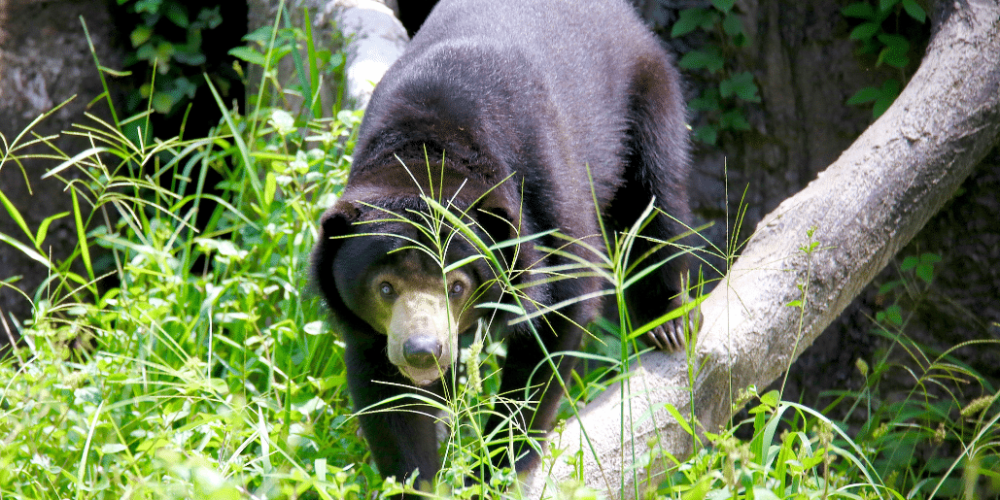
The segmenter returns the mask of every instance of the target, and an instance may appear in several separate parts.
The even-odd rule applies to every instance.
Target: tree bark
[[[667,402],[698,421],[701,430],[716,431],[732,418],[737,392],[751,385],[761,388],[774,381],[941,207],[998,140],[1000,129],[1000,5],[991,0],[937,3],[932,18],[934,33],[921,66],[892,107],[806,188],[782,203],[761,221],[744,251],[722,282],[701,306],[704,322],[690,360],[681,355],[645,354],[623,385],[614,386],[583,410],[580,420],[571,421],[549,445],[565,449],[563,457],[581,456],[582,482],[615,498],[636,496],[647,480],[645,463],[632,463],[632,457],[645,455],[648,441],[655,437],[663,452],[682,459],[693,451],[692,440],[662,407]],[[524,483],[527,498],[541,497],[547,485],[575,476],[574,467],[560,460],[554,466],[532,471]],[[651,461],[653,475],[662,472],[661,461]],[[802,251],[812,240],[819,245],[809,253]],[[787,305],[801,299],[801,308]]]

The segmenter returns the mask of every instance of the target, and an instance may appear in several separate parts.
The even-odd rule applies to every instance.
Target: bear
[[[569,374],[586,325],[600,316],[613,285],[602,276],[600,253],[633,226],[639,230],[627,264],[649,270],[625,291],[632,326],[646,325],[688,300],[682,282],[689,260],[673,243],[688,232],[689,137],[680,76],[672,58],[625,0],[510,0],[443,0],[436,5],[399,60],[390,67],[375,89],[359,129],[351,168],[342,195],[322,216],[312,263],[313,278],[329,309],[332,328],[344,340],[348,387],[373,458],[382,477],[432,479],[440,469],[434,410],[405,394],[444,399],[451,388],[444,382],[458,371],[459,338],[474,335],[482,325],[506,343],[499,393],[532,403],[520,406],[496,403],[486,433],[508,424],[532,438],[542,438],[550,429]],[[683,349],[687,320],[674,319],[645,334],[646,342],[667,351]],[[535,446],[497,446],[492,465],[521,471],[535,464],[539,456]],[[498,278],[508,272],[509,286]]]

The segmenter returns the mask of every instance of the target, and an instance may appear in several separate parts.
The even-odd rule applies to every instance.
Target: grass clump
[[[45,229],[28,231],[31,244],[18,246],[47,267],[52,276],[33,298],[34,316],[20,325],[6,324],[21,336],[21,342],[0,365],[0,498],[241,498],[249,496],[297,498],[310,489],[317,498],[351,497],[378,474],[363,464],[367,450],[359,438],[346,401],[341,346],[324,326],[321,305],[311,292],[306,271],[320,212],[334,199],[344,180],[359,114],[341,110],[332,118],[310,119],[262,105],[247,117],[221,107],[226,117],[207,138],[144,141],[149,111],[118,122],[94,118],[63,133],[86,137],[94,146],[85,152],[48,151],[28,154],[14,142],[5,153],[21,153],[19,157],[56,160],[47,176],[63,178],[74,201],[74,216],[79,236],[77,250],[62,263],[45,258]],[[224,179],[215,191],[204,185],[207,170],[219,171]],[[207,227],[196,229],[192,224],[199,210],[213,211]],[[349,473],[325,462],[331,456],[344,465],[357,463]],[[22,221],[16,206],[4,202],[5,213]],[[0,168],[17,168],[10,155]],[[35,152],[47,140],[34,139]]]

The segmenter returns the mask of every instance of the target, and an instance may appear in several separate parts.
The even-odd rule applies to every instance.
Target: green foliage
[[[880,311],[876,312],[876,322],[880,325],[889,325],[893,328],[900,328],[904,326],[903,309],[904,304],[917,307],[926,299],[933,283],[934,266],[943,260],[939,255],[932,253],[925,253],[918,256],[909,256],[905,257],[899,269],[901,276],[897,279],[891,280],[881,285],[878,290],[879,300],[885,307]],[[884,334],[889,335],[889,330],[883,327],[880,331]]]
[[[203,45],[203,32],[217,28],[222,22],[219,4],[198,8],[196,12],[190,12],[185,3],[177,0],[117,0],[117,6],[138,21],[128,38],[134,51],[127,54],[123,67],[146,76],[151,80],[129,95],[127,103],[127,111],[133,113],[149,105],[155,112],[166,115],[174,113],[183,108],[182,104],[191,100],[199,89],[204,89],[204,81],[201,77],[202,68],[206,61]]]
[[[300,121],[281,110],[260,106],[252,116],[239,116],[220,106],[225,119],[206,139],[131,141],[122,130],[143,125],[144,113],[115,124],[95,120],[65,133],[90,136],[93,148],[79,153],[54,150],[44,156],[61,161],[45,175],[64,180],[74,201],[74,211],[49,217],[37,230],[28,227],[18,208],[1,195],[2,209],[28,237],[26,245],[4,234],[0,238],[44,264],[53,277],[34,295],[35,317],[19,326],[24,345],[0,363],[0,465],[0,497],[29,499],[66,498],[244,498],[249,489],[267,497],[296,498],[311,488],[319,498],[358,498],[378,474],[363,462],[366,450],[346,402],[341,344],[323,325],[324,312],[310,290],[306,273],[319,215],[342,188],[360,114],[335,110],[336,117]],[[73,216],[79,247],[65,262],[49,260],[44,245],[52,220]],[[205,202],[205,174],[210,168],[223,173],[222,191],[208,227],[199,233],[189,223]],[[49,143],[47,137],[20,144],[23,134],[7,145],[2,161],[14,168],[24,147]],[[97,278],[111,274],[121,280],[117,288],[98,287]],[[161,175],[182,183],[176,191],[159,187]],[[340,463],[360,463],[349,471],[325,464],[334,455]],[[183,196],[185,184],[196,185],[195,194]],[[139,168],[152,173],[141,178],[133,175]]]
[[[860,90],[845,102],[850,105],[857,105],[869,103],[873,103],[873,119],[876,119],[888,109],[898,96],[901,89],[899,80],[890,78],[884,82],[881,87],[866,87]]]
[[[818,412],[795,403],[781,402],[777,390],[760,396],[752,386],[745,396],[758,402],[749,412],[750,418],[718,434],[706,431],[705,436],[712,447],[703,448],[690,459],[668,473],[661,482],[647,486],[658,498],[663,497],[697,500],[709,498],[762,499],[781,498],[827,498],[833,496],[856,498],[890,498],[896,495],[884,486],[868,461],[863,447],[849,438],[841,428]],[[736,438],[736,433],[747,426],[751,429],[752,438],[748,443]],[[684,425],[685,430],[692,433],[690,425]],[[785,428],[779,433],[779,425]]]
[[[915,0],[866,0],[848,5],[841,11],[844,16],[861,22],[851,30],[849,38],[859,43],[858,54],[876,55],[875,67],[885,64],[900,71],[901,79],[889,79],[880,87],[867,87],[860,90],[847,100],[847,104],[854,105],[873,103],[873,119],[876,119],[884,113],[899,94],[902,86],[901,81],[906,81],[907,77],[906,71],[911,62],[910,53],[912,42],[899,33],[900,16],[905,15],[921,24],[926,22],[926,13]]]
[[[857,438],[871,450],[872,462],[887,485],[911,498],[969,498],[1000,491],[1000,485],[995,472],[1000,464],[1000,423],[1000,393],[983,376],[961,362],[955,355],[957,350],[969,346],[996,350],[997,341],[970,341],[941,352],[907,338],[905,331],[911,317],[930,297],[935,265],[943,260],[934,253],[924,253],[918,256],[906,256],[899,268],[899,277],[880,285],[877,300],[883,307],[876,312],[874,333],[888,339],[888,347],[877,356],[872,366],[860,359],[856,365],[865,382],[860,392],[842,394],[837,400],[852,399],[851,412],[861,412],[864,420]],[[889,381],[892,387],[893,371],[914,380],[914,387],[907,395],[883,394],[882,380]],[[986,488],[977,483],[978,478],[986,479]]]
[[[707,123],[694,129],[694,136],[697,140],[714,145],[721,131],[750,131],[750,125],[746,118],[746,104],[761,102],[757,87],[750,72],[736,72],[729,67],[737,50],[746,45],[748,40],[739,17],[733,9],[735,2],[727,0],[713,0],[710,8],[691,8],[680,11],[679,18],[672,27],[671,36],[678,37],[697,31],[704,31],[710,40],[702,48],[688,52],[677,62],[681,67],[690,70],[703,70],[709,73],[711,78],[719,80],[716,87],[706,87],[701,94],[689,103],[690,109],[705,114]]]
[[[309,11],[305,9],[304,28],[289,26],[287,13],[283,12],[275,26],[260,27],[243,38],[249,45],[230,49],[229,54],[251,66],[259,66],[263,71],[264,78],[270,81],[273,89],[283,89],[283,93],[273,92],[267,97],[262,93],[257,96],[251,96],[248,106],[256,106],[258,98],[268,102],[281,102],[287,109],[294,106],[287,99],[287,93],[302,99],[304,109],[313,116],[322,116],[324,108],[321,97],[320,88],[327,87],[338,89],[335,103],[330,103],[334,109],[340,109],[343,89],[343,72],[346,59],[345,54],[337,49],[343,44],[343,39],[336,39],[330,44],[316,44],[313,39]],[[277,62],[289,56],[292,58],[297,78],[291,82],[279,82],[276,70]],[[306,60],[302,58],[301,50],[306,50]],[[279,28],[283,18],[285,27]]]
[[[905,258],[901,266],[901,271],[905,272],[914,271],[917,276],[928,285],[932,284],[934,265],[941,262],[941,257],[932,253],[923,253],[919,257],[911,256]]]

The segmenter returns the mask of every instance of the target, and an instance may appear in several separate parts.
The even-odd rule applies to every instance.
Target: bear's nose
[[[404,358],[409,366],[420,369],[426,369],[435,366],[437,359],[441,356],[442,348],[436,337],[431,335],[415,335],[407,340],[404,344],[403,349]]]

